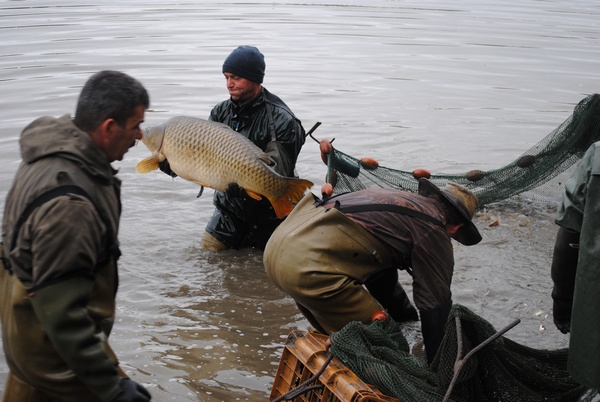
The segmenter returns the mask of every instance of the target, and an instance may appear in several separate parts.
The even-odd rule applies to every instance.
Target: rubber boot
[[[428,310],[420,310],[421,324],[424,345],[428,364],[432,363],[438,351],[445,334],[445,327],[452,304],[452,300],[448,300],[436,308]]]
[[[226,245],[217,239],[209,233],[205,231],[203,236],[201,240],[201,247],[208,250],[217,251],[221,251],[225,249],[226,249]]]
[[[364,284],[371,295],[377,300],[393,319],[397,322],[418,321],[419,317],[416,309],[414,308],[401,284],[398,281],[398,273],[397,269],[390,269],[385,271],[377,277]]]

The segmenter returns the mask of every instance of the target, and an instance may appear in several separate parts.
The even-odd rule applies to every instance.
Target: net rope
[[[430,179],[435,185],[444,186],[448,181],[460,184],[477,194],[480,207],[506,199],[520,194],[534,200],[552,202],[558,201],[562,192],[565,176],[560,174],[565,172],[579,161],[587,149],[595,142],[600,140],[600,94],[592,94],[580,101],[576,106],[571,116],[535,145],[510,163],[500,168],[486,171],[474,169],[462,174],[431,174]],[[377,166],[333,148],[327,159],[327,181],[333,185],[333,194],[337,194],[375,187],[394,188],[414,192],[418,190],[418,180],[411,171],[398,170],[382,166]]]
[[[501,335],[473,355],[463,365],[459,375],[452,384],[460,344],[465,354],[497,333],[492,325],[463,306],[454,305],[448,319],[445,336],[437,356],[430,367],[422,358],[409,354],[409,346],[400,329],[400,325],[391,320],[377,321],[368,326],[357,322],[348,323],[342,330],[331,335],[332,345],[330,352],[366,382],[375,386],[382,392],[403,402],[420,402],[443,401],[452,382],[450,401],[458,402],[549,401],[587,401],[598,400],[598,391],[589,390],[575,382],[569,375],[567,369],[567,349],[553,350],[539,350],[521,345]],[[557,203],[562,195],[565,180],[590,146],[600,140],[600,94],[591,94],[575,105],[572,115],[534,146],[503,167],[491,170],[474,170],[461,174],[431,174],[430,181],[441,187],[450,182],[461,184],[477,195],[480,207],[516,196],[522,196],[531,200]],[[393,188],[413,192],[418,191],[418,178],[411,172],[372,164],[333,148],[327,159],[327,181],[333,185],[333,195],[375,187]],[[460,327],[458,332],[455,317],[460,317]]]
[[[599,394],[579,384],[569,376],[567,369],[567,349],[549,350],[538,350],[517,343],[504,336],[499,336],[471,356],[464,364],[452,387],[449,399],[444,399],[455,374],[455,364],[459,350],[459,335],[464,355],[498,333],[491,324],[462,305],[456,304],[452,308],[447,322],[445,335],[438,353],[430,367],[421,357],[410,354],[408,344],[401,331],[401,325],[390,319],[366,325],[359,322],[350,322],[339,331],[331,335],[331,353],[365,382],[373,385],[384,394],[397,398],[402,402],[429,402],[446,400],[456,402],[560,402],[572,401],[589,402]],[[459,317],[460,325],[458,332],[455,317]]]

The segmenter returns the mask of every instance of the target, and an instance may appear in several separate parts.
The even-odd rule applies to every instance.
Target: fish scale
[[[182,178],[223,192],[230,184],[235,183],[247,191],[248,195],[256,199],[267,198],[273,206],[277,216],[281,218],[287,215],[302,196],[313,184],[309,180],[281,176],[272,169],[273,161],[258,147],[245,137],[223,124],[189,116],[176,116],[159,125],[146,129],[141,140],[153,154],[139,163],[135,169],[142,174],[156,169],[162,160],[167,159],[172,171]]]

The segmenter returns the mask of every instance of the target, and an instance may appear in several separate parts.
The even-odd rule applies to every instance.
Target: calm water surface
[[[150,92],[152,104],[145,123],[152,126],[178,114],[207,117],[213,105],[227,97],[221,70],[222,61],[237,44],[257,45],[266,56],[267,70],[264,85],[287,102],[308,129],[317,121],[323,123],[314,136],[336,139],[337,148],[352,155],[376,157],[382,165],[404,170],[424,167],[436,172],[450,173],[501,167],[538,142],[570,115],[576,103],[589,94],[600,92],[600,4],[595,0],[567,1],[401,1],[365,0],[324,2],[204,1],[24,1],[0,1],[0,213],[19,161],[18,137],[25,124],[42,115],[72,114],[80,88],[91,73],[104,69],[121,69],[142,81]],[[135,172],[135,164],[150,153],[141,145],[132,149],[118,166],[123,183],[124,208],[120,235],[123,251],[117,322],[111,339],[128,374],[149,387],[156,401],[266,401],[286,337],[292,329],[308,327],[291,300],[271,285],[263,271],[261,253],[251,250],[210,253],[199,248],[199,239],[213,210],[210,189],[197,199],[198,186],[157,172],[142,176]],[[466,305],[500,328],[518,318],[523,321],[506,335],[522,343],[539,348],[567,347],[569,340],[552,326],[549,269],[554,233],[554,204],[537,204],[518,199],[490,206],[476,218],[485,240],[471,249],[457,244],[454,301]],[[298,173],[315,182],[315,193],[324,182],[325,166],[321,163],[317,144],[308,138],[299,160]],[[3,390],[8,367],[0,356],[0,394]],[[417,325],[405,328],[412,343],[419,337]],[[404,274],[403,280],[410,291],[410,278]]]

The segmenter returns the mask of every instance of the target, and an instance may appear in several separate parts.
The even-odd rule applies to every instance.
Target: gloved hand
[[[171,170],[170,165],[170,164],[167,159],[165,159],[161,162],[159,162],[159,169],[163,172],[169,175],[174,178],[177,177],[177,174]]]
[[[146,402],[151,400],[151,396],[147,390],[139,384],[127,378],[122,378],[119,384],[121,391],[111,402]]]
[[[398,270],[395,268],[391,268],[378,274],[377,277],[369,279],[365,284],[365,286],[369,292],[384,308],[395,321],[399,322],[418,321],[419,319],[418,313],[411,303],[407,295],[398,279]]]
[[[230,183],[225,192],[230,198],[242,198],[246,196],[247,195],[244,189],[240,187],[237,183]]]
[[[564,334],[570,333],[570,328],[572,305],[570,302],[563,302],[558,300],[554,300],[553,307],[553,317],[554,323],[558,330]]]
[[[579,249],[579,233],[560,227],[558,231],[555,244],[551,269],[551,275],[554,285],[552,292],[553,306],[553,316],[555,325],[562,333],[566,333],[570,332],[570,326],[571,316]]]

